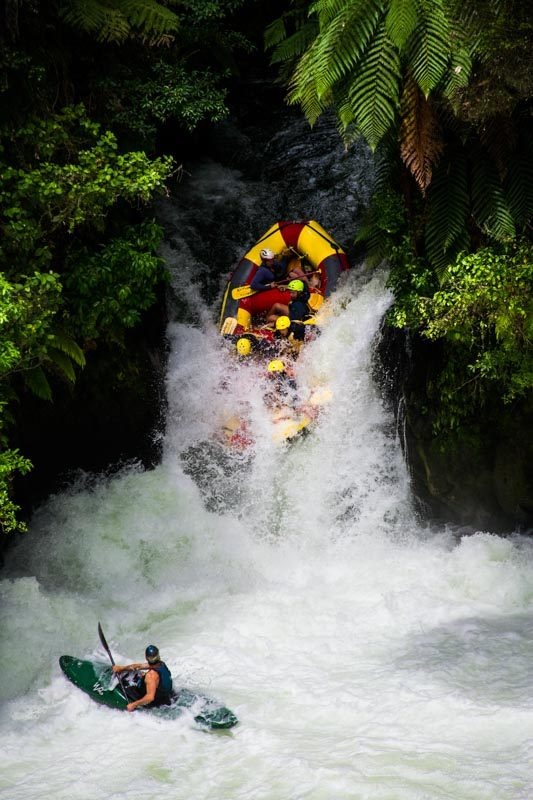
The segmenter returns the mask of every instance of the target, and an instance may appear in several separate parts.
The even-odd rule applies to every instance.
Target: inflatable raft
[[[304,321],[309,330],[304,340],[313,339],[313,329],[322,324],[325,318],[324,314],[316,316],[327,298],[336,289],[340,275],[350,267],[345,252],[317,221],[277,221],[246,253],[230,277],[225,288],[220,315],[220,333],[234,346],[245,336],[253,342],[254,362],[262,361],[266,370],[270,359],[283,359],[284,355],[276,351],[279,344],[272,326],[265,326],[267,313],[275,303],[287,304],[289,299],[286,291],[276,288],[255,292],[250,286],[261,263],[261,251],[266,247],[279,258],[284,257],[287,262],[287,273],[297,267],[308,276],[310,295],[308,302],[311,316]],[[278,443],[289,441],[307,431],[332,395],[328,388],[320,386],[309,390],[301,402],[275,402],[270,409],[274,441]],[[233,449],[246,450],[254,441],[254,432],[247,417],[238,411],[227,416],[222,425],[222,437]]]
[[[251,292],[250,285],[261,263],[260,251],[267,247],[277,254],[289,251],[295,259],[306,263],[317,277],[312,293],[317,296],[313,307],[319,307],[323,299],[328,297],[335,288],[341,273],[349,268],[345,252],[317,222],[311,221],[276,222],[252,247],[244,256],[230,277],[225,290],[221,309],[220,322],[221,332],[227,334],[251,330],[275,302],[287,303],[287,294],[277,289],[259,292]]]

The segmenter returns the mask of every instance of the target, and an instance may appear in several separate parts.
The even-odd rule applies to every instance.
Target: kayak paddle
[[[108,655],[112,666],[115,666],[115,662],[103,632],[100,622],[98,624],[98,632],[101,643]],[[126,700],[129,701],[129,698],[122,680],[119,673],[114,673],[116,674],[121,687],[123,693]]]

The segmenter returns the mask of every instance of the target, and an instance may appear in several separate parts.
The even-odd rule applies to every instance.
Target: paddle
[[[104,635],[100,622],[98,624],[98,632],[101,643],[108,655],[112,666],[116,666],[111,652]],[[120,676],[120,673],[116,673],[119,682],[123,693],[126,700],[129,701],[129,698],[126,689]]]
[[[244,285],[239,287],[235,287],[232,291],[232,299],[239,299],[253,295],[257,293],[256,290],[253,290],[250,285]],[[281,281],[276,282],[276,286],[278,286],[290,282],[293,278],[288,278],[288,279]],[[316,270],[312,272],[306,273],[306,277],[315,274],[321,270]]]

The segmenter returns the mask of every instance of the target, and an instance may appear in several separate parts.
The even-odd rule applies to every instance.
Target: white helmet
[[[265,260],[274,259],[275,255],[273,251],[267,248],[260,250],[260,253],[261,259]]]

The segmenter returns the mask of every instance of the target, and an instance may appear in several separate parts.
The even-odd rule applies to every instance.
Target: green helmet
[[[291,291],[301,292],[304,291],[304,284],[302,280],[298,279],[295,279],[290,281],[288,285],[288,289]]]

